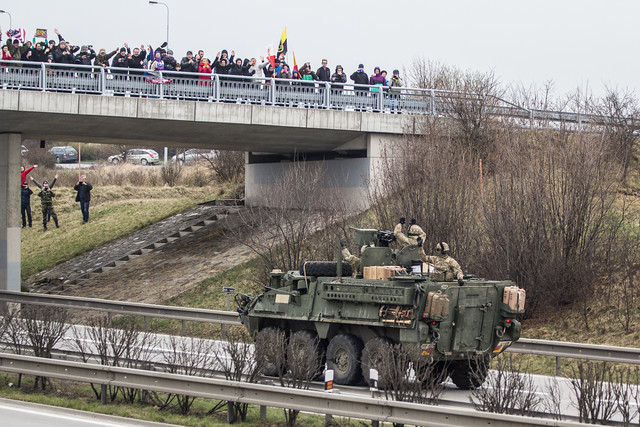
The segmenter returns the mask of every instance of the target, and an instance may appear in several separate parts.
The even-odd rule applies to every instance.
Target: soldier
[[[56,227],[59,228],[57,216],[53,207],[53,197],[55,197],[55,193],[53,193],[49,187],[48,181],[44,180],[42,186],[42,188],[38,195],[41,199],[41,203],[43,218],[43,231],[47,231],[47,220],[49,214],[53,217]]]
[[[441,242],[436,245],[436,256],[427,256],[424,251],[422,245],[423,241],[422,238],[418,238],[419,253],[422,261],[433,265],[436,272],[444,273],[445,277],[445,280],[452,280],[456,278],[460,286],[464,285],[463,277],[463,273],[457,261],[449,255],[449,245],[445,242]]]
[[[341,241],[340,243],[342,247],[341,253],[344,261],[348,263],[352,268],[354,278],[361,270],[361,258],[351,254],[347,248],[345,242]]]
[[[422,241],[426,241],[426,234],[422,228],[416,224],[416,219],[411,219],[411,225],[406,236],[402,231],[402,227],[406,221],[404,217],[401,217],[399,222],[394,229],[394,235],[396,238],[396,240],[404,246],[417,245],[417,241],[418,237],[422,237]]]

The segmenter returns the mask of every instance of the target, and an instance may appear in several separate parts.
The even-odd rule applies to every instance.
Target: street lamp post
[[[10,25],[9,23],[9,28],[10,30],[13,29],[12,26],[12,18],[10,13],[4,10],[0,10],[0,13],[8,14],[9,15]]]
[[[149,4],[154,4],[152,5],[160,4],[166,7],[167,12],[166,27],[166,42],[169,43],[169,8],[167,4],[162,2],[157,1],[149,0]]]
[[[151,0],[149,0],[149,4],[155,5],[160,4],[165,6],[167,11],[166,26],[166,38],[167,46],[169,43],[169,9],[168,5],[162,2]],[[167,165],[168,161],[168,147],[164,147],[164,160],[165,166]]]

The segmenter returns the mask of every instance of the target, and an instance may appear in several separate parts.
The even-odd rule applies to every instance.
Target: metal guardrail
[[[225,311],[147,304],[78,297],[40,294],[0,290],[0,301],[15,303],[24,303],[74,309],[81,309],[118,314],[133,315],[148,317],[173,319],[185,321],[193,321],[231,325],[242,325],[236,312]]]
[[[141,69],[117,68],[18,61],[2,61],[0,65],[0,88],[6,89],[93,94],[109,96],[121,96],[216,102],[225,102],[345,110],[433,115],[452,115],[463,105],[481,109],[483,113],[520,119],[527,123],[569,123],[581,125],[585,123],[604,123],[608,119],[600,116],[568,112],[527,109],[497,97],[464,92],[414,88],[340,84],[324,82],[241,76],[168,71],[153,71]]]
[[[132,388],[238,402],[348,417],[425,426],[438,426],[445,425],[510,427],[514,425],[527,426],[578,426],[583,424],[566,421],[479,412],[472,409],[434,406],[352,395],[286,388],[268,385],[182,375],[40,358],[28,356],[0,353],[0,371],[91,383]]]
[[[112,313],[181,320],[184,328],[184,322],[193,321],[231,325],[242,325],[236,312],[136,303],[87,298],[9,291],[0,290],[0,301],[15,303],[25,303],[75,309],[82,309]],[[560,358],[566,358],[605,361],[619,363],[640,364],[640,348],[632,348],[590,344],[521,338],[506,350],[509,352],[556,357],[556,375],[560,375]]]

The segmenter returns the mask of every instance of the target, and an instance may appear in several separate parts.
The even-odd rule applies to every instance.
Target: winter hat
[[[126,52],[126,48],[122,47],[120,48],[120,52]]]
[[[393,74],[395,75],[399,75],[399,70],[395,69],[397,70],[393,70]]]
[[[171,50],[167,50],[167,54],[172,55],[173,55],[173,51]]]

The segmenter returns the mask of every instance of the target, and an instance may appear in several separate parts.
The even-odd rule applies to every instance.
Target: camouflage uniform
[[[456,260],[447,254],[448,250],[448,246],[447,244],[445,251],[433,256],[427,256],[422,247],[419,248],[419,253],[422,261],[432,265],[437,273],[444,273],[445,277],[445,280],[452,280],[456,279],[461,280],[463,279],[463,273],[460,266]],[[437,247],[441,247],[439,243]]]
[[[394,229],[394,234],[398,242],[404,246],[417,245],[417,238],[421,236],[423,241],[427,240],[426,239],[426,234],[422,228],[416,224],[411,225],[407,236],[402,231],[402,223],[398,223]]]
[[[46,231],[47,219],[47,215],[50,214],[53,219],[55,223],[56,227],[58,227],[58,221],[57,216],[53,207],[53,198],[56,195],[49,189],[43,189],[37,194],[41,199],[41,205],[43,217],[43,226]]]
[[[342,256],[344,261],[348,263],[352,268],[354,277],[358,274],[357,273],[361,271],[361,258],[351,254],[347,248],[343,248],[341,252],[342,252]]]

